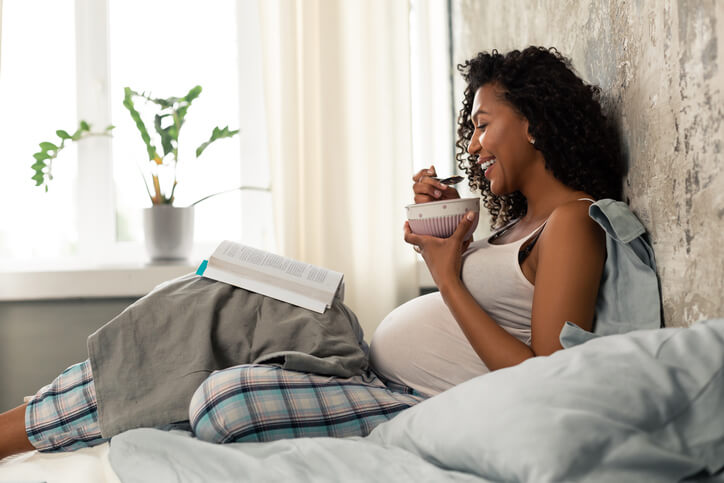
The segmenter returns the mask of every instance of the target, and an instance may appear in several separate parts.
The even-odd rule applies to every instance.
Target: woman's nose
[[[470,155],[474,155],[475,154],[479,151],[480,147],[480,145],[475,136],[471,136],[468,146],[467,151]]]
[[[472,136],[468,145],[468,150],[467,148],[468,153],[472,155],[479,154],[482,148],[482,141],[485,134],[484,131],[480,136],[476,136],[474,131]]]

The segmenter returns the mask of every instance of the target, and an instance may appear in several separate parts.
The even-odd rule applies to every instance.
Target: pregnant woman
[[[555,49],[530,47],[522,51],[481,53],[458,67],[467,83],[458,120],[457,159],[473,190],[479,190],[496,230],[492,236],[470,243],[462,240],[473,220],[463,219],[452,237],[444,239],[413,234],[406,223],[403,236],[423,257],[440,292],[416,298],[393,311],[380,325],[370,347],[370,363],[363,374],[342,378],[284,369],[278,365],[223,365],[204,380],[197,390],[181,401],[195,436],[213,442],[258,441],[307,436],[362,436],[408,407],[475,376],[518,364],[529,358],[548,355],[561,349],[562,332],[575,327],[579,342],[604,327],[611,304],[605,288],[632,274],[631,259],[619,254],[616,223],[635,225],[636,219],[619,201],[623,171],[615,129],[602,113],[598,88],[584,83]],[[37,448],[42,451],[71,450],[100,443],[120,431],[102,431],[104,406],[99,391],[109,382],[88,360],[65,371],[24,405],[0,415],[0,457]],[[456,191],[434,180],[434,167],[415,174],[413,187],[415,203],[460,197]],[[620,312],[629,303],[645,304],[643,322],[659,320],[658,292],[646,301],[631,290],[614,301]],[[156,412],[153,421],[172,423],[179,419],[164,420],[164,402],[157,395],[153,405],[142,404],[143,392],[132,403]],[[139,385],[155,390],[165,374],[152,374]],[[656,275],[652,269],[643,275],[656,287]],[[625,331],[635,327],[622,325],[607,332]],[[136,417],[150,418],[146,411]]]
[[[558,337],[566,320],[590,332],[606,254],[604,230],[589,216],[589,205],[602,198],[619,198],[623,171],[615,134],[600,109],[597,88],[587,85],[574,75],[567,62],[556,51],[531,47],[521,52],[481,54],[459,67],[468,83],[458,121],[458,163],[467,174],[471,189],[480,190],[496,231],[491,236],[466,246],[461,239],[466,227],[447,239],[416,235],[405,225],[405,239],[421,253],[440,292],[413,300],[393,311],[377,329],[373,342],[372,363],[380,375],[432,395],[479,374],[517,364],[533,356],[547,355],[562,348]],[[433,166],[414,175],[415,203],[460,197],[456,191],[432,178],[436,174]]]

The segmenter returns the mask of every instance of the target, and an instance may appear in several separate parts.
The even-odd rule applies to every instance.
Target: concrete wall
[[[483,50],[497,49],[502,52],[531,45],[554,46],[571,59],[579,74],[587,81],[601,86],[606,96],[605,107],[619,122],[629,163],[625,192],[630,205],[650,232],[661,277],[666,326],[688,325],[703,318],[724,317],[724,177],[724,171],[721,167],[724,138],[724,1],[718,0],[548,0],[452,0],[453,62],[457,64]],[[462,93],[462,85],[456,75],[455,93]]]
[[[119,298],[115,299],[73,299],[53,301],[11,302],[0,303],[0,413],[22,403],[23,397],[34,394],[39,388],[49,383],[68,366],[87,359],[86,339],[88,335],[117,315],[136,299]]]

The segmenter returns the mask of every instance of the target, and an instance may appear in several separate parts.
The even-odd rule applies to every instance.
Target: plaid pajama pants
[[[285,370],[275,366],[261,365],[241,365],[215,372],[206,379],[193,395],[189,409],[190,421],[195,435],[202,440],[219,443],[274,440],[286,438],[328,436],[342,437],[367,435],[374,427],[423,400],[425,396],[405,387],[383,382],[373,374],[343,379]],[[103,443],[97,418],[97,406],[90,364],[87,360],[67,369],[49,385],[40,389],[27,405],[25,416],[26,433],[32,445],[42,452],[70,451]]]
[[[90,363],[86,361],[69,367],[50,384],[40,389],[27,405],[25,415],[26,433],[31,444],[40,451],[70,451],[103,443],[108,440],[102,438],[97,419],[97,407]]]
[[[261,365],[242,365],[215,372],[197,389],[190,403],[190,421],[195,435],[202,440],[218,443],[241,442],[263,442],[289,438],[310,437],[336,437],[365,436],[377,426],[424,399],[423,395],[403,386],[386,385],[375,375],[340,378],[285,370],[275,366]]]

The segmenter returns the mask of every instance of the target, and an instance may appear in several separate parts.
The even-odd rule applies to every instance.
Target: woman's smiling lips
[[[484,171],[484,176],[489,179],[489,173],[492,167],[496,161],[496,159],[493,155],[489,157],[483,158],[479,160],[478,159],[478,163]]]

